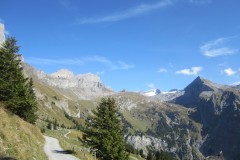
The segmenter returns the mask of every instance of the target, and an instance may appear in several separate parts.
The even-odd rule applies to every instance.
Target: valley
[[[90,96],[88,97],[75,98],[83,92],[75,90],[72,96],[71,87],[52,85],[49,79],[47,83],[45,79],[39,78],[38,71],[28,66],[26,68],[28,75],[34,76],[35,90],[38,101],[39,109],[38,113],[40,118],[37,124],[41,128],[45,128],[47,119],[53,122],[55,120],[61,125],[68,127],[75,126],[73,122],[66,118],[65,113],[74,118],[82,126],[87,115],[91,114],[91,110],[95,108],[101,97],[113,97],[116,101],[119,107],[124,126],[125,138],[126,142],[138,150],[142,150],[146,156],[150,149],[151,151],[162,150],[167,152],[177,159],[204,159],[204,157],[218,155],[222,152],[225,159],[237,159],[238,151],[233,149],[238,147],[238,133],[239,101],[240,93],[235,87],[216,84],[208,80],[198,77],[181,92],[170,92],[172,98],[161,100],[159,94],[151,97],[131,92],[116,92],[99,87],[98,82],[88,80],[88,84],[85,89],[89,93],[97,91],[98,95],[95,97]],[[61,79],[61,83],[71,82],[70,78],[60,74]],[[233,147],[228,146],[230,140]],[[85,87],[83,82],[80,86]],[[234,141],[231,140],[233,137]]]

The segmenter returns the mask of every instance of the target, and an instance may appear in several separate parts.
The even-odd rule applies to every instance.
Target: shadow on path
[[[75,152],[71,150],[53,150],[54,153],[65,154],[73,154]]]

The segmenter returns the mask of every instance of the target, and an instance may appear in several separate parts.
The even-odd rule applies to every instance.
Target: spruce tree
[[[149,151],[147,156],[147,160],[154,160],[154,156],[152,152],[153,151]]]
[[[85,144],[89,145],[92,149],[97,150],[97,157],[99,157],[99,159],[106,160],[127,160],[129,156],[129,155],[126,151],[126,146],[122,129],[123,129],[118,113],[118,111],[117,107],[115,103],[115,100],[110,98],[106,99],[103,98],[99,104],[96,110],[93,111],[93,115],[89,116],[86,122],[86,126],[84,130],[85,134],[83,140]]]
[[[22,63],[20,59],[20,55],[18,54],[19,48],[20,47],[16,45],[16,39],[11,37],[12,38],[7,38],[0,48],[0,102],[2,102],[9,111],[17,115],[27,121],[31,123],[33,123],[36,121],[37,117],[35,113],[37,109],[36,104],[36,100],[35,95],[33,89],[33,84],[32,80],[25,77],[23,73]]]

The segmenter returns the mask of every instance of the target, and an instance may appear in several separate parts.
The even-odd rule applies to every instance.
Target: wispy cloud
[[[208,57],[214,57],[227,55],[231,55],[236,53],[239,51],[236,49],[227,47],[225,43],[231,39],[233,38],[231,37],[229,38],[219,38],[215,40],[208,42],[200,47],[200,52],[201,50],[202,54]]]
[[[234,82],[233,84],[230,85],[240,85],[240,81],[236,81],[238,82]]]
[[[155,88],[156,88],[155,85],[156,84],[150,83],[146,85],[148,86],[147,87],[152,89]]]
[[[118,68],[123,69],[129,69],[134,68],[134,65],[130,64],[132,65],[130,65],[124,62],[120,61],[117,62],[117,67],[115,68],[120,69]]]
[[[238,72],[236,71],[235,71],[231,68],[227,68],[222,71],[228,76],[232,76],[236,74]]]
[[[0,23],[4,23],[4,21],[1,17],[0,19]]]
[[[101,71],[96,73],[98,75],[102,75],[106,72],[105,71]]]
[[[165,68],[161,68],[157,71],[160,73],[168,72],[169,71]]]
[[[78,24],[98,23],[105,22],[110,22],[119,21],[130,18],[139,16],[150,12],[156,10],[163,8],[164,8],[173,4],[172,0],[163,0],[159,2],[154,4],[143,4],[130,9],[119,13],[111,14],[106,16],[95,18],[90,18],[82,19],[78,20]]]
[[[78,10],[78,7],[75,5],[74,4],[72,1],[73,0],[59,0],[59,4],[64,8],[67,10],[74,10],[74,11]]]
[[[108,67],[111,70],[124,70],[134,68],[134,65],[131,64],[131,65],[121,61],[115,62],[114,62],[110,60],[105,57],[97,56],[93,56],[91,57],[84,57],[76,59],[61,59],[57,60],[53,59],[37,58],[34,57],[26,58],[25,59],[26,62],[32,64],[49,65],[74,65],[81,66],[86,64],[87,63],[91,62],[103,64],[103,65]]]
[[[199,72],[202,71],[203,68],[200,66],[195,66],[197,67],[192,67],[189,69],[184,69],[174,72],[177,74],[192,75],[198,75]]]
[[[190,3],[198,4],[202,5],[203,4],[207,4],[212,2],[212,0],[189,0]]]

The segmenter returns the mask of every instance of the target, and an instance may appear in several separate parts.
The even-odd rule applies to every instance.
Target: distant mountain
[[[155,96],[161,93],[162,92],[158,89],[151,89],[147,91],[139,92],[143,95],[148,96],[150,97]]]
[[[184,91],[175,89],[173,89],[169,91],[161,91],[158,89],[151,89],[147,91],[143,91],[139,92],[141,94],[148,97],[158,98],[160,101],[165,102],[171,101],[176,98],[182,95],[183,95]]]
[[[158,98],[160,101],[165,102],[169,102],[184,94],[184,91],[175,89],[173,89],[171,90],[166,92],[162,92],[154,97]]]
[[[238,90],[236,91],[240,91],[240,84],[236,84],[238,85],[233,85],[231,86],[232,88]]]
[[[175,102],[175,103],[183,105],[189,107],[194,107],[194,106],[199,99],[199,97],[211,97],[211,95],[215,92],[220,92],[230,87],[214,83],[208,80],[203,78],[198,77],[184,89],[184,93],[182,96],[178,97],[174,100]]]
[[[190,117],[203,125],[202,137],[204,137],[204,141],[200,148],[201,152],[206,156],[212,155],[217,153],[222,152],[225,158],[231,160],[239,159],[240,153],[238,149],[239,148],[240,140],[239,136],[240,132],[240,92],[236,90],[229,86],[222,85],[216,84],[208,80],[198,77],[190,84],[184,89],[185,93],[181,96],[176,98],[173,102],[177,104],[180,104],[186,107],[195,108],[197,112],[191,113]]]
[[[104,96],[115,93],[113,91],[105,87],[105,86],[97,75],[89,73],[85,74],[81,74],[75,75],[70,71],[66,69],[62,69],[56,72],[51,74],[47,74],[40,70],[37,70],[31,66],[27,64],[24,64],[24,68],[25,72],[28,76],[33,77],[34,80],[40,83],[51,87],[56,90],[60,92],[67,97],[71,99],[88,99],[97,98],[101,96]]]

